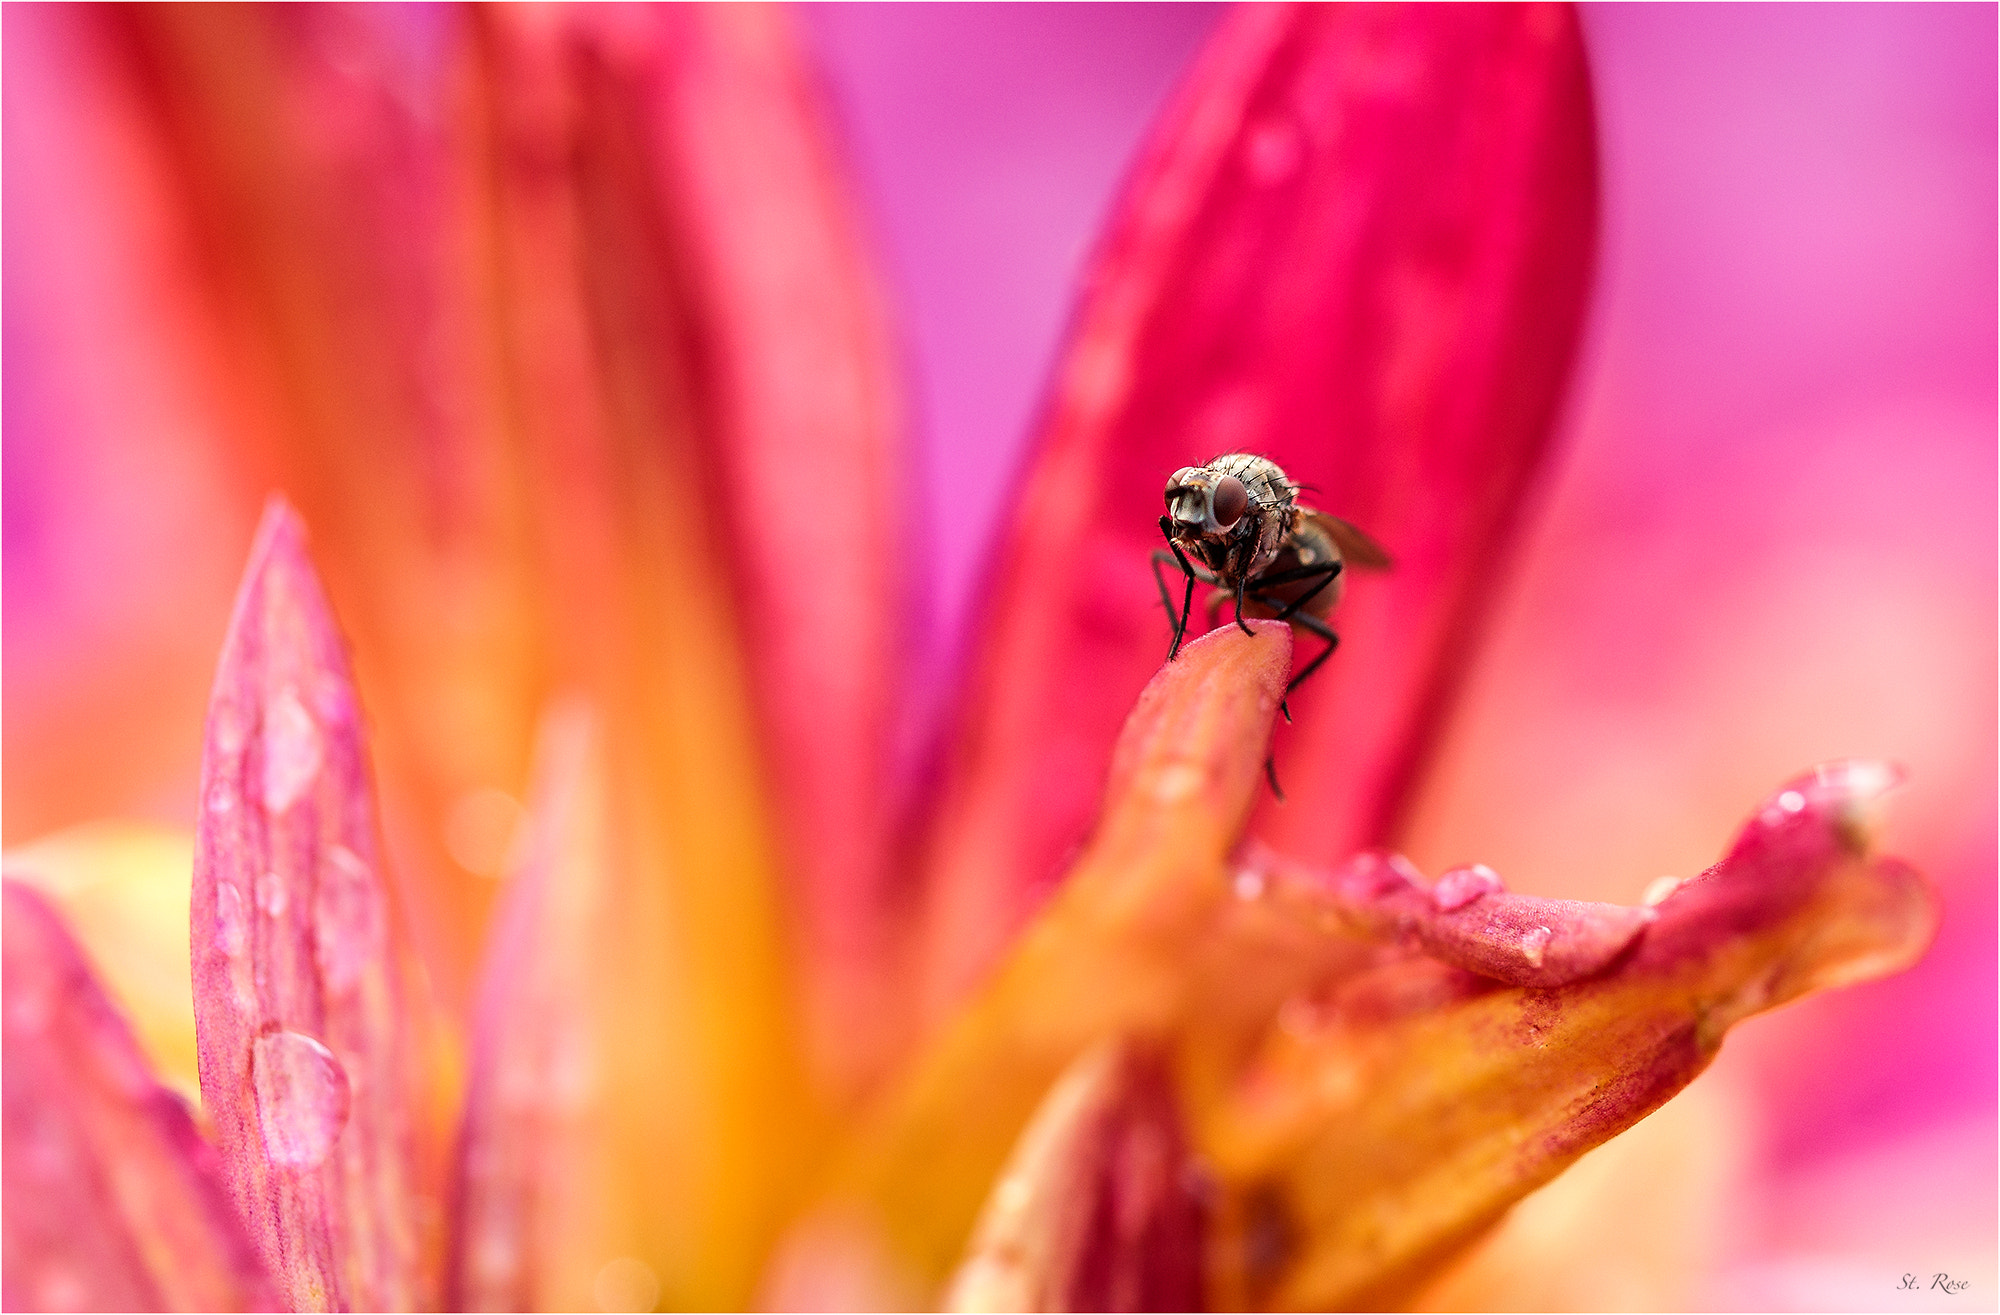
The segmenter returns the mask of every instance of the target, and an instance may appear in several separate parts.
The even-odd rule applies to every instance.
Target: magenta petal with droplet
[[[304,526],[289,506],[274,498],[260,525],[219,666],[208,716],[192,901],[191,946],[201,1085],[230,1188],[287,1303],[297,1309],[410,1309],[421,1304],[407,1037],[362,726],[344,646],[307,552]]]
[[[1324,877],[1279,860],[1260,848],[1252,852],[1252,863],[1270,865],[1286,880],[1319,888],[1342,919],[1365,936],[1415,943],[1440,961],[1516,986],[1555,987],[1591,976],[1609,967],[1655,917],[1653,909],[1596,902],[1541,898],[1505,892],[1492,870],[1481,867],[1453,869],[1427,889],[1413,882],[1414,869],[1399,857],[1368,851]]]
[[[54,910],[33,889],[9,879],[4,884],[4,1057],[0,1057],[4,1096],[4,1208],[0,1210],[0,1236],[4,1236],[4,1308],[8,1310],[268,1310],[277,1298],[222,1181],[215,1151],[202,1139],[181,1099],[158,1083],[127,1027]]]
[[[1498,558],[1544,449],[1579,325],[1594,239],[1596,180],[1591,104],[1574,15],[1559,6],[1246,7],[1226,22],[1153,142],[1097,263],[1054,396],[1040,454],[1024,485],[931,839],[931,994],[947,1000],[989,963],[1085,830],[1120,717],[1170,643],[1151,564],[1166,477],[1177,467],[1240,449],[1268,455],[1308,487],[1306,501],[1361,525],[1396,558],[1389,575],[1354,573],[1335,621],[1345,640],[1334,660],[1290,700],[1297,725],[1277,738],[1278,774],[1290,799],[1251,827],[1299,856],[1332,862],[1392,836],[1495,581]]]
[[[1664,1102],[1705,1068],[1735,1022],[1814,990],[1850,984],[1906,968],[1922,955],[1937,930],[1937,896],[1908,864],[1869,853],[1864,813],[1897,776],[1883,764],[1835,763],[1788,783],[1759,808],[1722,861],[1667,896],[1604,970],[1555,987],[1437,982],[1437,965],[1421,957],[1388,962],[1353,987],[1437,986],[1424,1008],[1381,1011],[1330,1007],[1296,1029],[1275,1028],[1207,1144],[1232,1195],[1220,1227],[1226,1302],[1309,1309],[1388,1308],[1514,1201]],[[1399,900],[1383,864],[1328,883],[1359,898]],[[1494,940],[1502,948],[1522,935],[1518,922]],[[1286,1244],[1272,1252],[1273,1220]]]

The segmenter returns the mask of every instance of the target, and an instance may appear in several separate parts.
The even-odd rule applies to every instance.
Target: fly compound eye
[[[1233,476],[1224,476],[1214,487],[1212,506],[1214,519],[1221,528],[1226,529],[1234,525],[1248,509],[1249,499],[1248,491],[1243,483]]]

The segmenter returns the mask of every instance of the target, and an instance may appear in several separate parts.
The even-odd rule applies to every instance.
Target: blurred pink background
[[[1729,1093],[1744,1145],[1711,1301],[1724,1309],[1933,1309],[1995,1301],[1996,397],[1996,10],[1991,6],[1631,6],[1590,9],[1584,19],[1598,84],[1607,208],[1597,303],[1570,401],[1566,442],[1523,557],[1495,574],[1507,600],[1428,793],[1412,854],[1425,869],[1481,859],[1525,892],[1633,900],[1651,879],[1704,867],[1761,795],[1810,762],[1846,754],[1892,758],[1911,769],[1885,839],[1939,883],[1947,910],[1939,944],[1914,972],[1755,1020],[1733,1037],[1704,1087]],[[80,162],[131,147],[87,112],[90,92],[10,59],[6,86],[4,668],[7,739],[67,746],[47,776],[94,774],[130,814],[187,824],[201,707],[254,508],[166,418],[200,411],[174,391],[196,374],[173,288],[152,286],[147,198],[88,214],[63,205]],[[928,700],[942,689],[1089,250],[1147,124],[1218,16],[1209,6],[857,6],[801,8],[901,325],[916,410]],[[8,844],[78,818],[69,799],[8,791]],[[187,719],[186,739],[121,746],[119,718],[167,702]],[[1897,1276],[1945,1271],[1974,1285],[1951,1300],[1894,1291]],[[95,353],[140,367],[108,393],[76,364]],[[407,30],[413,98],[425,94],[421,16]],[[141,680],[117,666],[127,643],[153,655]]]

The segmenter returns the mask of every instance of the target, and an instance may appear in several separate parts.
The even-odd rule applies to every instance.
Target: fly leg
[[[1186,589],[1182,606],[1176,620],[1169,592],[1159,568],[1165,560],[1156,549],[1153,555],[1154,573],[1161,592],[1162,601],[1174,626],[1174,636],[1167,661],[1175,660],[1185,635],[1188,616],[1191,609],[1194,589],[1198,576],[1172,536],[1170,518],[1161,516],[1159,523],[1173,557],[1186,577]]]
[[[1178,636],[1180,629],[1180,615],[1172,602],[1168,585],[1161,569],[1163,565],[1174,565],[1178,571],[1179,566],[1172,555],[1163,550],[1154,550],[1151,555],[1153,571],[1159,590],[1159,595],[1169,623],[1170,630]]]
[[[1305,681],[1332,655],[1339,643],[1339,637],[1325,621],[1309,613],[1300,613],[1289,618],[1293,624],[1302,626],[1327,641],[1325,649],[1308,664],[1305,669],[1291,678],[1286,687],[1287,694]]]
[[[1239,579],[1235,591],[1235,622],[1246,635],[1254,635],[1243,616],[1243,607],[1245,595],[1245,582]]]
[[[1331,653],[1338,640],[1328,628],[1309,612],[1300,616],[1300,610],[1340,574],[1344,565],[1341,561],[1327,564],[1302,567],[1261,577],[1258,582],[1258,589],[1252,593],[1252,600],[1275,610],[1277,620],[1292,621],[1332,640],[1328,648],[1318,656],[1305,671],[1288,683],[1287,694],[1315,670]],[[1285,584],[1315,576],[1321,577],[1309,590],[1280,608],[1277,602],[1263,594],[1264,589],[1275,584]],[[1280,711],[1288,724],[1292,721],[1287,700],[1280,699]]]
[[[1274,756],[1268,752],[1265,767],[1267,781],[1277,802],[1283,803],[1287,800],[1275,774],[1274,761]]]
[[[1285,605],[1277,614],[1278,620],[1290,620],[1336,578],[1340,575],[1344,567],[1344,561],[1301,567],[1259,577],[1256,588],[1260,594],[1274,586],[1313,578],[1316,574],[1321,577],[1312,587]],[[1270,599],[1258,598],[1267,605],[1276,606]]]

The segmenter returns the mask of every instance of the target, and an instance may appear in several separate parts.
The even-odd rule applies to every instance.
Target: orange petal
[[[944,1308],[955,1311],[1137,1311],[1202,1309],[1202,1184],[1189,1159],[1169,1074],[1158,1058],[1109,1040],[1078,1057],[1044,1099],[985,1204],[966,1257],[952,1279]]]
[[[588,706],[574,701],[554,708],[543,721],[528,831],[499,913],[480,988],[464,1117],[456,1159],[446,1303],[451,1310],[583,1310],[598,1304],[595,1288],[607,1266],[644,1267],[636,1226],[646,1193],[673,1189],[645,1171],[655,1155],[630,1105],[657,1105],[662,1091],[630,1069],[640,1031],[622,1012],[616,988],[632,986],[633,944],[630,895],[619,890],[602,741]]]
[[[1263,781],[1265,746],[1290,665],[1290,628],[1257,621],[1253,637],[1232,628],[1201,638],[1161,671],[1138,699],[1113,759],[1104,813],[1063,890],[1024,937],[988,989],[929,1050],[845,1167],[830,1212],[862,1213],[880,1233],[882,1245],[914,1289],[936,1295],[960,1253],[978,1211],[1017,1138],[1056,1079],[1084,1050],[1109,1037],[1128,1036],[1141,1045],[1166,1036],[1187,1009],[1196,981],[1186,957],[1232,901],[1227,853]]]
[[[697,6],[671,11],[670,76],[658,78],[650,102],[661,183],[671,194],[707,316],[713,500],[728,537],[728,568],[737,589],[792,893],[798,904],[815,1055],[822,1070],[845,1090],[879,1066],[895,1033],[883,1025],[906,993],[889,968],[885,769],[893,698],[900,689],[905,601],[899,569],[905,507],[900,402],[883,314],[835,162],[820,138],[817,90],[795,50],[781,9]]]
[[[232,1193],[287,1303],[296,1309],[413,1309],[430,1299],[420,1267],[410,1074],[412,1057],[392,910],[379,865],[375,815],[361,722],[344,646],[306,551],[304,527],[288,506],[274,498],[259,530],[217,672],[205,749],[191,916],[193,975],[202,1092]]]
[[[1167,648],[1169,632],[1149,568],[1165,479],[1175,468],[1233,450],[1266,453],[1309,487],[1308,500],[1365,528],[1396,557],[1393,573],[1351,581],[1339,656],[1291,700],[1298,727],[1279,737],[1279,772],[1291,802],[1265,812],[1254,828],[1301,854],[1330,862],[1390,837],[1494,587],[1494,565],[1543,450],[1579,323],[1593,243],[1596,172],[1588,87],[1573,15],[1549,6],[1303,6],[1239,9],[1223,26],[1159,131],[1098,257],[982,631],[977,670],[929,841],[930,926],[924,989],[934,1017],[992,962],[1083,834],[1122,708]]]
[[[10,878],[4,884],[4,1187],[4,1304],[8,1310],[238,1310],[271,1308],[276,1294],[224,1186],[213,1149],[202,1139],[181,1099],[158,1083],[118,1010],[110,1003],[59,917],[41,896]]]
[[[1837,764],[1794,782],[1771,798],[1721,863],[1671,894],[1625,956],[1601,975],[1554,988],[1503,987],[1427,959],[1407,959],[1350,980],[1272,1034],[1230,1101],[1205,1118],[1197,1138],[1226,1184],[1216,1275],[1221,1303],[1230,1307],[1344,1308],[1388,1305],[1523,1195],[1669,1098],[1706,1066],[1731,1023],[1804,993],[1896,971],[1919,958],[1936,929],[1937,905],[1924,880],[1899,861],[1868,856],[1858,813],[1894,779],[1873,764]]]

